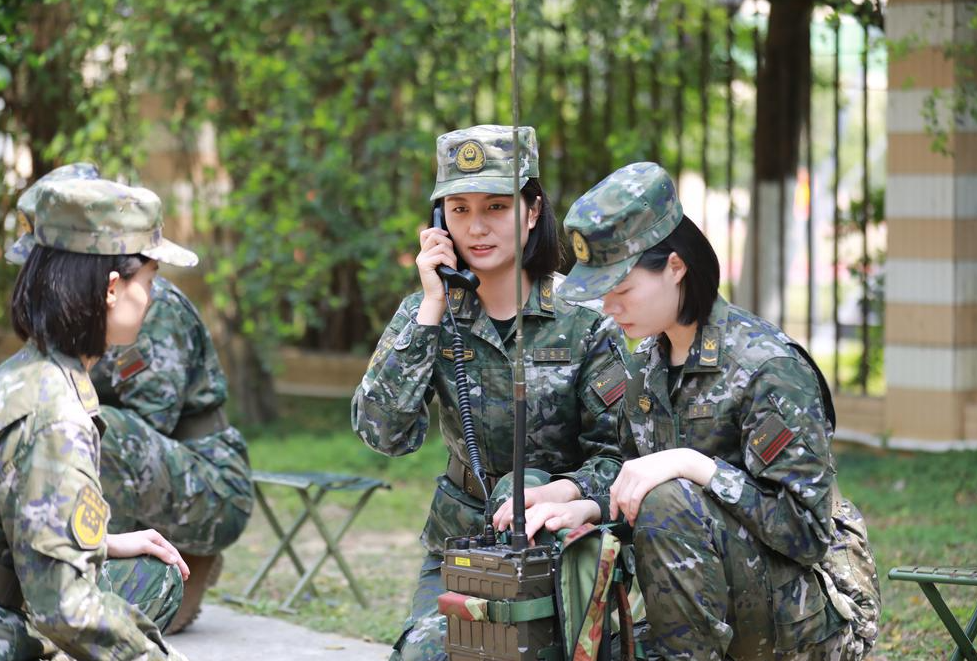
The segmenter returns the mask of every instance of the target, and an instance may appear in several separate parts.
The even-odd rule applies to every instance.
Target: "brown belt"
[[[23,610],[24,601],[20,586],[19,580],[13,570],[0,564],[0,607],[12,609]]]
[[[198,439],[213,434],[221,432],[228,428],[229,423],[222,406],[199,413],[182,416],[172,433],[172,437],[178,440]]]
[[[470,467],[457,458],[452,454],[449,458],[446,474],[449,480],[467,494],[480,501],[484,501],[483,493],[479,482]],[[501,478],[501,476],[486,475],[485,485],[490,495]]]

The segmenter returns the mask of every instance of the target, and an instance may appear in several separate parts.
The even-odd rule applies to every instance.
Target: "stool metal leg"
[[[291,545],[292,540],[308,518],[310,501],[312,508],[320,502],[325,492],[321,489],[312,502],[303,497],[303,503],[306,509],[293,521],[287,532],[283,532],[267,502],[256,485],[256,499],[280,540],[279,545],[271,555],[266,558],[245,591],[245,598],[250,599],[253,594],[264,580],[272,567],[284,552],[288,554],[300,575],[305,574],[306,570]],[[315,593],[314,587],[310,586],[314,595]]]
[[[968,661],[977,661],[977,652],[969,634],[964,631],[943,599],[937,587],[932,583],[920,582],[919,585],[952,637],[958,648],[957,652],[952,657],[953,661],[958,661],[962,658]],[[972,617],[968,630],[976,625]]]
[[[310,498],[306,490],[300,490],[299,493],[313,522],[326,544],[326,550],[301,578],[289,596],[282,605],[283,610],[289,608],[294,599],[311,580],[325,562],[330,556],[334,557],[341,571],[347,580],[358,601],[363,608],[368,608],[369,604],[361,590],[349,566],[340,551],[338,543],[339,538],[332,535],[319,516],[315,508],[316,504]],[[348,520],[342,528],[343,532],[348,528],[352,520]],[[364,503],[358,503],[354,513],[359,511]]]

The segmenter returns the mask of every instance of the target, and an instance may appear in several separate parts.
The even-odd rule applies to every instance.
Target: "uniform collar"
[[[550,274],[536,280],[532,283],[529,297],[523,311],[524,316],[535,316],[547,318],[555,318],[554,289],[554,276]],[[472,320],[478,318],[483,312],[476,293],[459,288],[451,288],[448,293],[452,312],[456,319]]]
[[[50,358],[60,367],[74,388],[80,402],[88,415],[94,418],[98,416],[99,410],[99,401],[94,387],[91,380],[80,359],[71,357],[52,349],[49,353]]]
[[[711,372],[718,371],[722,363],[724,340],[727,325],[729,304],[718,294],[713,306],[707,324],[699,327],[689,352],[685,365],[685,373]]]

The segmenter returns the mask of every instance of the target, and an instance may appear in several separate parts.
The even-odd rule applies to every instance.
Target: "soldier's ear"
[[[118,300],[118,284],[120,280],[120,274],[116,271],[110,271],[106,297],[106,305],[108,309],[114,308]]]
[[[527,223],[528,230],[534,229],[541,213],[542,203],[542,197],[537,196],[534,203],[528,208]]]
[[[687,272],[687,266],[683,259],[675,252],[671,252],[669,256],[666,265],[666,271],[672,279],[673,283],[677,285],[681,283]]]

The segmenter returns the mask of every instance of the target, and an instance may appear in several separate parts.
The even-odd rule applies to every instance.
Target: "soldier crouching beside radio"
[[[772,324],[723,300],[718,294],[719,263],[706,237],[685,217],[669,175],[655,163],[634,163],[613,173],[575,202],[564,221],[578,261],[557,294],[571,300],[604,299],[604,312],[612,316],[630,338],[645,338],[636,350],[618,428],[626,460],[608,496],[569,504],[536,504],[527,511],[527,533],[623,517],[633,526],[637,578],[645,600],[649,630],[644,646],[650,658],[710,660],[809,659],[864,659],[877,637],[880,600],[878,579],[862,516],[839,492],[830,444],[833,433],[833,405],[819,370],[803,349]]]

